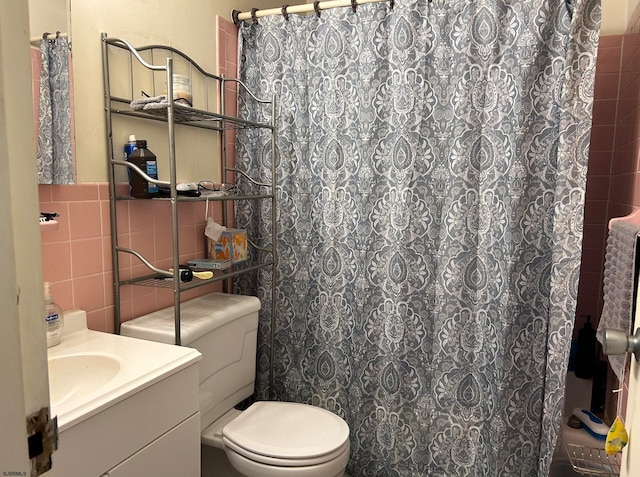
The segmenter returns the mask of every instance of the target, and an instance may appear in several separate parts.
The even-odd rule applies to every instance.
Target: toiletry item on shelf
[[[210,271],[194,271],[188,266],[184,267],[183,266],[179,269],[180,275],[180,280],[183,282],[190,282],[194,277],[199,279],[206,280],[213,278],[213,273]],[[173,273],[173,268],[169,268],[169,272]]]
[[[46,281],[44,285],[45,307],[45,315],[46,331],[47,347],[59,345],[63,327],[63,314],[61,309],[55,302],[50,292],[50,284]]]
[[[124,148],[125,157],[125,161],[129,161],[131,155],[136,148],[137,148],[136,143],[136,136],[132,134],[132,135],[129,136],[128,141],[125,145]],[[128,181],[129,180],[130,182],[131,174],[131,169],[127,168]]]
[[[131,155],[136,148],[137,147],[136,142],[137,144],[136,136],[132,134],[132,135],[129,136],[128,141],[124,146],[125,158],[128,161]]]
[[[218,260],[229,260],[233,263],[241,262],[248,259],[248,253],[247,248],[248,242],[246,229],[227,229],[221,233],[219,238],[216,242],[207,236],[208,250],[208,257]]]
[[[185,105],[192,106],[193,102],[192,95],[191,81],[190,77],[185,75],[173,74],[172,78],[173,80],[173,97],[174,101]]]
[[[191,260],[187,263],[189,267],[197,269],[216,270],[222,270],[231,267],[231,260],[221,260],[201,258]]]
[[[146,140],[136,140],[136,148],[129,157],[129,162],[134,164],[149,176],[154,179],[158,179],[157,159],[155,155],[148,149]],[[136,172],[132,171],[129,178],[132,196],[138,198],[152,198],[158,196],[158,185],[146,180]]]

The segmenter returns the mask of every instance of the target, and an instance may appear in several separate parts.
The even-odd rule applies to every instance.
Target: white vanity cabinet
[[[191,348],[169,345],[88,330],[85,312],[65,312],[65,326],[60,345],[48,349],[49,377],[52,411],[58,420],[58,449],[52,454],[52,468],[46,477],[200,477],[200,471],[199,352]],[[107,365],[113,368],[111,374],[102,373]]]
[[[157,477],[200,477],[200,419],[198,407],[198,367],[196,363],[130,396],[113,406],[103,410],[71,427],[60,432],[58,449],[53,455],[52,475],[56,477],[89,477],[93,476],[124,477],[152,476]]]
[[[107,473],[106,477],[137,477],[149,475],[156,477],[195,476],[200,476],[200,422],[199,415],[194,415],[142,449]],[[175,456],[170,459],[166,456]]]

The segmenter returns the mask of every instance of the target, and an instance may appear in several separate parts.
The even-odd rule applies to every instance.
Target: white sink
[[[51,416],[57,416],[59,436],[58,448],[52,457],[51,477],[88,476],[108,475],[124,477],[144,475],[197,477],[200,473],[200,424],[198,390],[198,362],[201,357],[198,350],[89,330],[86,326],[86,312],[72,311],[64,314],[65,325],[60,344],[48,349],[48,362]]]
[[[117,375],[121,368],[121,362],[117,357],[103,354],[88,353],[84,354],[65,355],[53,357],[48,360],[50,399],[51,406],[56,407],[69,400],[82,397],[93,392],[99,391],[102,387],[106,385]]]
[[[48,349],[48,361],[51,414],[58,416],[58,429],[62,431],[110,407],[136,393],[195,363],[200,360],[200,353],[191,348],[167,345],[106,333],[88,330],[86,326],[86,313],[78,311],[71,311],[64,314],[65,325],[60,344]]]

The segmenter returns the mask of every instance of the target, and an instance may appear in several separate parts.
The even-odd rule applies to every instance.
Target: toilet
[[[350,452],[349,428],[346,422],[334,413],[314,406],[289,402],[257,401],[242,412],[234,407],[253,394],[255,381],[259,299],[255,297],[217,293],[212,293],[181,303],[181,341],[183,345],[195,348],[203,355],[200,364],[200,397],[202,460],[201,476],[206,477],[343,477]],[[121,335],[171,344],[174,343],[174,309],[168,308],[122,323]]]
[[[591,403],[592,387],[593,383],[591,379],[583,379],[576,377],[574,371],[568,371],[566,377],[564,414],[554,454],[550,468],[549,477],[583,477],[584,474],[575,471],[571,463],[567,450],[566,445],[571,444],[598,449],[604,449],[605,442],[596,438],[591,435],[584,429],[575,429],[568,426],[567,422],[572,413],[574,408],[590,409]]]

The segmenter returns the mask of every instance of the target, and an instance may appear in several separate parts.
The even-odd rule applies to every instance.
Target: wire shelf
[[[575,471],[584,475],[611,477],[619,477],[620,469],[621,454],[609,455],[603,449],[587,447],[573,444],[566,444],[566,449],[572,466]]]
[[[270,266],[274,263],[271,259],[267,261],[261,262],[246,261],[234,264],[229,268],[221,270],[205,270],[194,268],[194,270],[205,271],[211,271],[214,276],[210,279],[203,279],[195,278],[189,282],[181,282],[180,287],[180,291],[184,291],[206,285],[210,283],[229,278],[255,270]],[[121,281],[119,285],[133,285],[157,288],[164,288],[173,289],[174,283],[173,278],[153,274]]]
[[[191,107],[174,102],[174,123],[198,127],[220,131],[227,130],[249,128],[256,128],[273,129],[272,124],[254,122]],[[153,119],[167,122],[167,113],[168,103],[159,109],[137,110],[132,110],[129,104],[132,100],[127,98],[109,97],[112,103],[111,112],[117,114],[131,116],[146,119]]]

